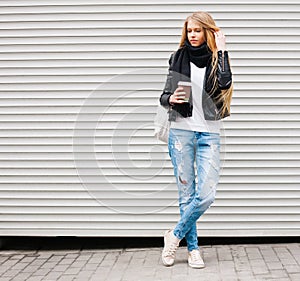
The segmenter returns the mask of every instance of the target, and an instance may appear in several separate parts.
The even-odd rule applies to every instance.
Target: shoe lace
[[[176,243],[171,243],[169,247],[168,248],[167,253],[166,251],[166,256],[172,256],[172,258],[175,254],[178,247],[178,244]]]
[[[201,260],[200,252],[198,251],[192,251],[191,254],[192,260],[197,261],[195,262],[200,262]]]

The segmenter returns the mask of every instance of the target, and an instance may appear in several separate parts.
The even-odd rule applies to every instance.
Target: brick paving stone
[[[290,277],[292,281],[299,281],[300,279],[300,273],[292,273],[294,274],[289,274],[289,278]]]
[[[234,260],[233,260],[235,267],[236,271],[248,271],[246,270],[250,271],[251,269],[250,261],[249,261],[247,256],[242,256],[240,257],[234,257]]]
[[[5,267],[1,266],[0,269],[0,276],[4,274],[7,270],[9,270],[10,267]]]
[[[43,276],[33,276],[29,277],[26,281],[41,281],[43,278]]]
[[[47,261],[46,259],[37,259],[28,264],[31,266],[35,266],[40,267],[44,265]]]
[[[103,267],[112,267],[116,261],[117,260],[117,256],[113,255],[106,255],[102,261],[101,261],[100,265]]]
[[[22,262],[26,262],[30,263],[37,259],[38,256],[28,256],[24,258],[23,257]]]
[[[72,281],[77,277],[74,275],[63,275],[57,280],[60,281]]]
[[[201,278],[207,274],[211,274],[211,273],[215,274],[219,272],[217,268],[217,270],[211,270],[211,268],[207,267],[199,269],[192,268],[188,266],[187,267],[188,271],[187,276],[192,278],[192,277],[196,279],[197,281],[197,278],[201,277]]]
[[[282,263],[278,262],[267,262],[266,264],[268,268],[271,272],[271,270],[279,269],[283,269],[283,267]]]
[[[201,247],[200,249],[200,253],[204,255],[209,254],[209,255],[213,255],[213,256],[217,257],[217,249],[212,247]]]
[[[40,258],[48,259],[53,255],[54,251],[43,251],[41,250],[37,252],[36,255]]]
[[[176,253],[176,258],[175,262],[178,264],[185,264],[187,263],[188,255],[188,251],[186,249],[182,248]]]
[[[155,251],[151,250],[147,251],[146,258],[145,256],[144,266],[148,266],[152,267],[154,266],[156,267],[161,261],[161,249]]]
[[[108,275],[111,270],[111,268],[109,267],[98,267],[96,271],[92,274],[91,279],[90,281],[93,281],[106,280]]]
[[[11,281],[11,277],[1,277],[0,281],[1,280],[2,281]],[[24,280],[23,279],[23,281],[24,281]]]
[[[231,248],[231,252],[233,257],[239,257],[237,258],[243,257],[247,257],[247,255],[246,251],[244,247],[239,245],[233,245]]]
[[[56,271],[56,272],[54,271],[52,271],[48,273],[43,279],[43,281],[46,280],[56,280],[60,278],[63,273],[61,272]]]
[[[52,269],[46,268],[39,268],[39,269],[34,272],[33,271],[33,276],[39,275],[40,276],[44,276],[48,274],[51,270]]]
[[[274,262],[280,261],[279,260],[279,259],[276,254],[276,253],[272,247],[267,247],[269,248],[264,248],[262,249],[261,247],[260,251],[265,261]]]
[[[219,247],[217,247],[217,252],[218,258],[220,261],[223,260],[232,261],[233,259],[233,257],[231,253],[231,249],[227,246],[223,245],[225,246]]]
[[[219,265],[221,276],[228,275],[235,279],[236,279],[236,272],[235,268],[234,263],[233,261],[223,260],[219,262]]]
[[[154,255],[158,254],[161,254],[162,250],[162,248],[158,248],[154,249],[156,248],[152,248],[147,251],[147,255],[149,255],[156,254]]]
[[[59,264],[53,268],[52,271],[63,272],[69,268],[69,265],[65,265],[63,264],[61,265]]]
[[[300,267],[297,263],[296,265],[294,264],[287,264],[289,265],[284,265],[285,270],[289,273],[300,273]]]
[[[119,250],[117,251],[108,251],[106,254],[105,259],[114,259],[118,257],[118,256],[123,252]]]
[[[170,267],[166,267],[162,265],[158,267],[155,272],[154,279],[155,280],[159,279],[159,278],[164,280],[165,279],[170,279],[172,275],[172,268]]]
[[[237,276],[240,281],[249,281],[247,280],[251,281],[255,280],[255,278],[252,272],[253,271],[248,271],[247,270],[243,271],[237,272]]]
[[[1,264],[10,258],[8,257],[10,256],[1,255],[1,251],[0,253],[0,264]]]
[[[4,272],[8,270],[13,266],[17,264],[18,263],[14,264],[10,264],[6,262],[6,263],[1,265],[0,268],[0,275],[4,273]]]
[[[135,275],[139,275],[140,270],[136,270],[141,268],[143,264],[144,259],[135,259],[135,263],[131,263],[132,259],[132,253],[129,252],[125,253],[127,252],[123,253],[119,253],[121,254],[116,258],[115,262],[111,268],[111,270],[108,275],[107,279],[110,280],[121,280],[124,273],[127,268],[133,268],[136,273]],[[103,263],[101,263],[101,266],[103,266]]]
[[[62,258],[64,259],[60,260],[58,264],[61,265],[68,265],[72,264],[75,260],[76,259],[66,258]]]
[[[32,273],[36,271],[37,269],[38,271],[39,265],[35,266],[29,265],[24,269],[23,270],[22,272],[31,272]]]
[[[157,267],[158,265],[162,265],[161,256],[162,255],[147,255],[144,261],[144,262],[143,266],[146,267]]]
[[[59,263],[55,262],[50,262],[48,261],[44,263],[39,267],[41,268],[48,269],[46,268],[51,269],[53,268]]]
[[[290,278],[284,278],[276,279],[278,278],[272,279],[269,278],[266,280],[263,281],[290,281]]]
[[[293,256],[292,255],[285,246],[279,246],[281,247],[277,246],[279,247],[273,247],[276,253],[280,260],[286,260],[284,259],[290,260],[288,259],[293,259]]]
[[[211,264],[206,262],[205,263],[205,267],[200,270],[204,272],[209,272],[213,273],[218,272],[220,271],[218,262],[215,262]],[[191,270],[194,270],[192,267]]]
[[[280,259],[281,262],[284,266],[289,265],[298,265],[297,261],[292,257],[293,258],[290,258]]]
[[[269,273],[268,267],[267,269],[265,266],[255,266],[253,267],[252,268],[252,273],[253,271],[254,275],[265,274]]]
[[[154,281],[153,277],[149,276],[148,276],[144,277],[145,278],[141,281]],[[168,280],[163,280],[159,279],[161,280],[154,280],[157,281],[170,281]]]
[[[294,258],[296,262],[300,265],[300,256],[298,253],[297,255],[293,255]]]
[[[48,262],[58,262],[62,260],[65,256],[63,255],[51,255],[53,256],[49,257]]]
[[[15,260],[9,259],[4,262],[2,262],[4,263],[0,266],[3,267],[1,266],[9,268],[18,263],[18,260]]]
[[[89,278],[88,280],[86,276],[79,276],[81,277],[76,276],[74,280],[75,281],[85,281],[89,280]]]
[[[252,268],[252,271],[255,273],[260,273],[258,274],[267,273],[269,272],[269,270],[264,260],[262,259],[250,259],[249,261]]]
[[[107,253],[97,253],[99,252],[92,254],[91,258],[88,261],[89,265],[90,263],[94,263],[98,264],[101,263],[104,258],[106,254]]]
[[[291,243],[286,246],[287,248],[293,256],[298,255],[300,255],[300,245],[296,243]]]
[[[203,273],[202,275],[202,270],[198,270],[197,270],[196,274],[199,274],[198,281],[199,280],[204,281],[222,281],[220,273],[211,273],[213,272]],[[193,277],[190,279],[187,280],[197,280],[197,279],[194,278],[196,277]],[[199,271],[199,273],[197,272]],[[201,271],[201,275],[200,273]]]
[[[75,268],[79,267],[81,268],[88,262],[86,260],[76,260],[69,266],[72,267],[77,267]]]
[[[79,280],[88,280],[92,275],[94,271],[81,271],[76,277],[75,279],[76,281]]]
[[[140,258],[135,256],[134,253],[134,252],[123,251],[125,252],[121,252],[117,257],[118,259],[122,258],[123,259],[131,260],[133,257],[137,259],[142,259]]]
[[[137,250],[133,252],[132,255],[133,258],[138,258],[136,259],[141,258],[145,258],[147,255],[147,250],[140,250],[142,251]]]
[[[107,280],[121,281],[124,273],[123,272],[118,270],[114,271],[113,270],[111,271],[110,272],[107,277]],[[137,273],[133,276],[131,276],[132,279],[137,276],[138,273]]]
[[[152,267],[153,268],[148,267],[146,268],[144,267],[140,270],[142,270],[144,277],[152,276],[153,277],[155,276],[156,272],[157,269]]]
[[[67,253],[65,256],[66,258],[75,259],[79,256],[79,253]]]
[[[183,263],[176,263],[172,268],[172,275],[178,275],[182,274],[187,275],[188,273],[188,267],[186,261]]]
[[[264,275],[265,274],[261,275],[257,275],[260,276],[265,276],[269,277],[268,276],[272,278],[276,278],[281,279],[279,278],[284,278],[288,277],[288,275],[285,270],[273,270],[271,271],[269,272],[271,273]]]
[[[129,265],[127,266],[131,267],[136,268],[139,267],[140,269],[143,265],[145,260],[141,258],[137,258],[139,259],[135,258],[135,259],[133,258],[129,259],[128,261],[124,261],[128,263],[129,261]]]
[[[250,261],[251,260],[257,259],[261,259],[263,258],[261,253],[258,247],[247,247],[246,250],[247,255]]]
[[[239,281],[237,276],[233,275],[222,275],[221,278],[222,281]]]
[[[22,269],[16,270],[14,270],[10,269],[6,271],[2,276],[3,277],[12,277],[10,278],[17,276],[18,274],[21,270]]]
[[[80,272],[81,268],[79,267],[69,267],[65,272],[64,270],[64,274],[67,275],[76,275]]]
[[[281,278],[288,277],[288,273],[287,275],[286,271],[282,270],[272,270],[270,273],[273,278]]]
[[[178,274],[176,275],[172,275],[172,276],[171,280],[174,281],[181,281],[185,280],[186,276],[185,274]]]
[[[17,276],[14,277],[13,281],[23,281],[28,279],[32,274],[31,272],[26,272],[28,273],[24,272],[19,273]],[[2,281],[2,279],[0,280]]]
[[[18,262],[18,263],[12,266],[11,269],[18,269],[22,270],[29,265],[27,264],[29,263]]]
[[[214,268],[218,269],[219,267],[219,263],[218,259],[216,259],[212,257],[207,257],[207,256],[203,258],[205,265],[205,270],[210,270],[210,269],[214,270]]]
[[[9,259],[15,259],[20,260],[26,256],[23,254],[16,254],[10,257],[12,258]]]
[[[88,263],[81,269],[88,271],[92,271],[96,270],[99,265],[95,263]]]
[[[92,253],[81,253],[81,255],[77,257],[76,261],[77,259],[77,261],[82,260],[83,262],[83,260],[87,261],[92,257]]]

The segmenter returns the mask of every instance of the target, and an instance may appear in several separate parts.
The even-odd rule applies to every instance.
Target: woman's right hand
[[[170,95],[169,102],[171,105],[176,104],[180,104],[185,103],[185,95],[186,95],[184,91],[184,88],[180,86],[179,86],[171,96]]]

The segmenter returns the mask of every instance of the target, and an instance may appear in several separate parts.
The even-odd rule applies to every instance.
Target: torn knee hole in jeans
[[[175,144],[175,149],[176,149],[180,152],[182,149],[182,145],[180,141],[176,141]]]

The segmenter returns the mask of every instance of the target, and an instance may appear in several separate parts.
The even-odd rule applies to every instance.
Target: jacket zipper
[[[225,69],[225,64],[224,51],[222,51],[222,70],[224,73]]]

